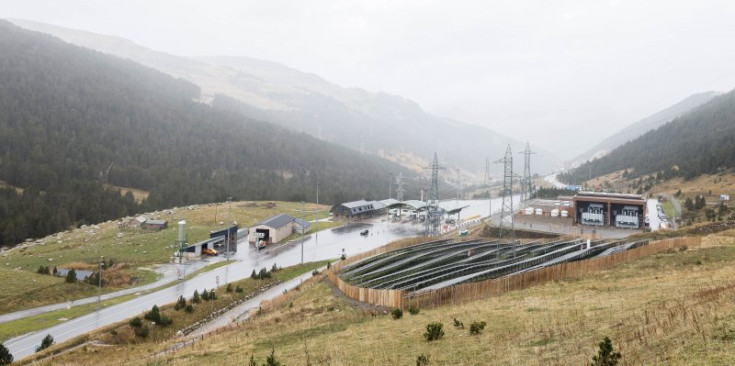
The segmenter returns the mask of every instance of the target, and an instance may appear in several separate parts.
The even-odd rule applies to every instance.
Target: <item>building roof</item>
[[[581,192],[574,196],[574,200],[575,204],[580,201],[585,202],[598,202],[620,204],[631,204],[640,206],[645,205],[646,201],[641,195],[597,192]]]
[[[167,221],[163,220],[148,220],[144,222],[146,223],[144,224],[149,225],[166,225],[167,223]]]
[[[408,200],[401,203],[408,206],[416,210],[418,210],[422,209],[426,207],[426,203],[422,201],[416,200]]]
[[[643,197],[641,195],[633,194],[614,193],[598,192],[592,192],[587,191],[583,192],[579,192],[575,197],[586,198],[590,197],[591,198],[616,199],[626,199],[639,200],[643,200]]]
[[[356,201],[348,202],[341,204],[344,206],[351,209],[359,207],[363,207],[366,206],[371,205],[371,202],[368,202],[364,200],[360,200]]]
[[[401,202],[395,199],[394,199],[390,198],[392,199],[387,199],[379,201],[378,202],[386,207],[391,207],[401,205]]]
[[[304,220],[299,218],[295,218],[293,221],[301,227],[308,228],[312,225],[310,222]]]
[[[276,215],[265,220],[259,223],[259,225],[267,226],[269,227],[278,229],[294,221],[294,217],[287,214],[282,213],[277,215]]]
[[[140,215],[142,216],[137,216],[134,220],[141,224],[145,223],[148,219],[144,216]]]

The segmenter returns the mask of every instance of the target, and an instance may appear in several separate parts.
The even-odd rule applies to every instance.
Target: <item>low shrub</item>
[[[470,326],[469,333],[472,335],[476,335],[480,334],[483,329],[485,328],[486,324],[487,323],[483,321],[479,322],[473,321]]]
[[[197,304],[201,302],[200,296],[197,290],[194,291],[191,301],[193,303],[197,303]]]
[[[43,339],[40,345],[36,348],[36,352],[38,352],[48,348],[52,346],[55,342],[54,343],[54,338],[49,334],[43,338]]]
[[[395,308],[391,313],[392,317],[396,320],[401,319],[403,315],[403,311],[399,308]]]
[[[177,311],[181,310],[185,308],[187,304],[186,299],[182,296],[180,296],[175,305],[174,308]]]
[[[593,356],[591,366],[615,366],[622,357],[619,352],[614,352],[612,344],[610,338],[606,336],[603,341],[598,344],[599,349],[597,355]]]
[[[442,323],[438,322],[433,322],[428,324],[427,325],[426,330],[428,330],[424,334],[424,338],[428,341],[432,341],[441,339],[444,335],[443,327]]]
[[[415,305],[410,305],[412,306],[409,306],[408,310],[411,315],[416,315],[420,313],[420,309],[419,307]]]
[[[465,329],[464,328],[463,322],[455,318],[454,317],[453,320],[455,328],[461,329]]]
[[[416,360],[416,366],[425,366],[429,365],[429,356],[427,356],[423,354],[422,354],[418,356]]]
[[[139,317],[135,317],[129,321],[129,325],[132,327],[138,327],[142,326],[142,322],[140,318]]]
[[[143,326],[134,328],[134,334],[138,337],[143,338],[147,338],[150,333],[150,329],[146,326],[145,325]]]

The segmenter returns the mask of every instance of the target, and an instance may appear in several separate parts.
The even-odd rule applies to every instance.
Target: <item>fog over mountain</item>
[[[580,161],[601,157],[607,154],[614,149],[627,142],[633,140],[649,131],[654,130],[678,117],[707,102],[721,93],[713,91],[694,94],[679,102],[669,107],[639,121],[626,127],[614,134],[606,138],[589,150],[577,157],[575,160]]]
[[[216,106],[237,111],[249,117],[271,122],[358,150],[377,154],[417,170],[429,164],[429,159],[436,151],[447,167],[463,169],[474,180],[483,177],[486,158],[496,160],[502,156],[508,144],[519,153],[526,143],[483,128],[428,114],[417,103],[405,98],[384,93],[371,93],[359,88],[343,88],[330,83],[317,75],[302,72],[273,62],[244,57],[208,57],[188,58],[175,56],[145,48],[127,40],[27,21],[13,20],[16,25],[54,35],[68,42],[132,60],[171,75],[191,81],[202,88],[201,100]],[[536,153],[532,164],[534,171],[548,171],[559,165],[560,161],[557,157],[534,146]],[[500,165],[491,165],[491,171],[500,172]],[[221,100],[238,101],[236,106]],[[213,102],[219,98],[220,103]]]

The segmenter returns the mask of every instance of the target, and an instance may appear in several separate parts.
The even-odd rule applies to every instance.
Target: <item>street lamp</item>
[[[101,256],[99,267],[98,278],[98,298],[97,309],[99,310],[101,306],[101,294],[102,276],[102,272],[104,264],[104,256]]]

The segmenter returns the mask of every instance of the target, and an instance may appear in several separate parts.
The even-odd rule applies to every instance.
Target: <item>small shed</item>
[[[151,230],[162,230],[167,228],[167,221],[163,220],[147,220],[140,226],[144,229]]]

